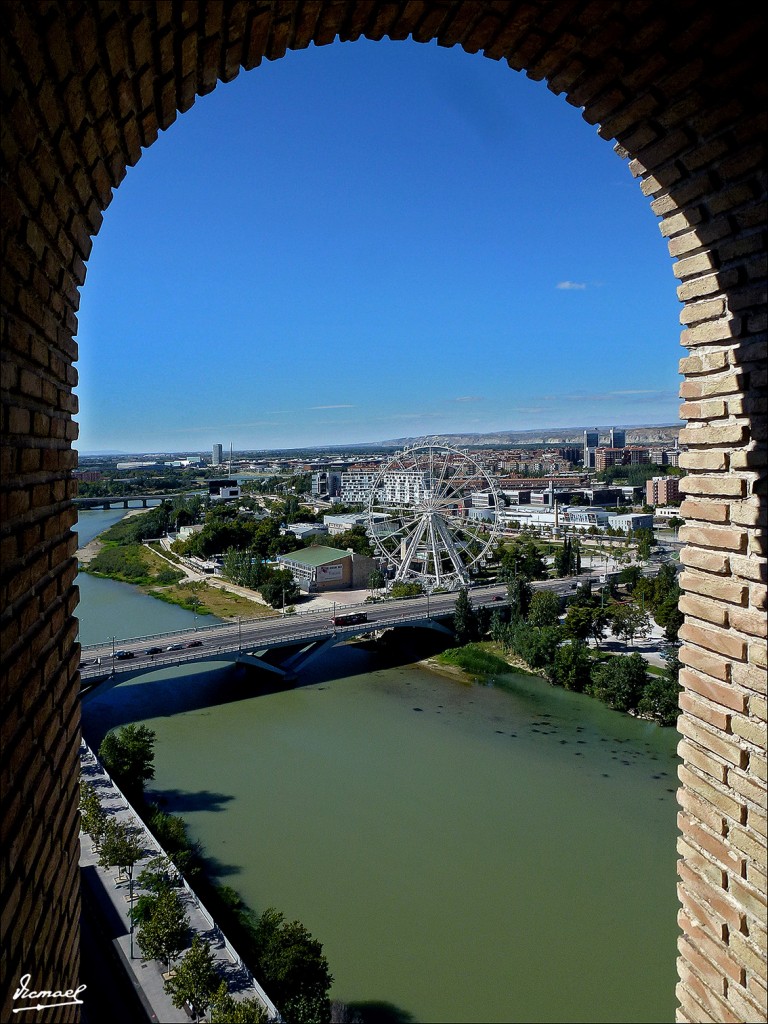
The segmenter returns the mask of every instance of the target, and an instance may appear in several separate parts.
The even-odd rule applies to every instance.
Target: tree
[[[125,870],[129,879],[129,908],[133,905],[133,873],[135,864],[143,855],[143,845],[139,838],[137,829],[114,819],[109,819],[106,823],[101,839],[99,865],[105,868],[116,866]],[[133,922],[131,918],[130,927],[130,954],[133,958]]]
[[[189,931],[189,921],[181,898],[176,890],[168,888],[157,895],[146,919],[142,922],[137,935],[138,944],[145,959],[155,959],[164,962],[169,970],[172,959],[178,955],[185,946]]]
[[[390,596],[395,599],[419,596],[424,593],[423,586],[417,581],[409,582],[398,581],[392,584],[390,591]]]
[[[99,844],[103,836],[107,823],[108,817],[102,806],[94,786],[80,779],[80,800],[81,826],[82,830],[91,836],[95,844]]]
[[[567,610],[563,626],[564,635],[570,639],[585,640],[592,635],[593,625],[596,609],[578,604],[570,604]]]
[[[255,933],[259,973],[265,988],[276,1003],[286,1024],[324,1024],[330,1016],[330,1003],[328,992],[333,981],[326,959],[322,953],[322,944],[312,936],[300,922],[285,923],[283,913],[268,907],[257,921]]]
[[[649,615],[633,601],[627,603],[614,606],[610,613],[612,632],[620,639],[624,640],[631,645],[637,635],[641,637],[647,636],[650,629]]]
[[[266,1008],[255,998],[248,998],[236,1000],[229,994],[225,982],[222,982],[211,1002],[211,1024],[265,1024],[268,1020],[268,1014]]]
[[[107,770],[128,794],[136,796],[142,794],[145,783],[152,780],[155,776],[154,763],[154,746],[156,735],[154,731],[143,725],[130,724],[106,735],[99,748],[99,757]]]
[[[178,873],[171,859],[164,856],[158,856],[149,861],[139,875],[137,881],[142,888],[147,890],[155,896],[173,887],[178,881]]]
[[[634,590],[642,578],[642,572],[639,566],[635,565],[625,566],[621,571],[619,575],[619,583],[625,586],[630,593]]]
[[[582,641],[574,640],[561,645],[556,649],[549,675],[552,682],[570,691],[581,692],[588,686],[593,663],[586,646]]]
[[[383,572],[378,569],[374,569],[369,573],[368,580],[368,589],[372,592],[380,590],[385,586],[386,580]]]
[[[300,591],[289,569],[269,569],[264,580],[259,587],[262,598],[274,608],[280,608],[297,600],[300,595]]]
[[[507,589],[507,598],[512,620],[525,618],[527,616],[531,601],[532,595],[532,590],[527,580],[523,576],[519,576],[509,581]]]
[[[657,543],[652,530],[648,528],[639,528],[635,533],[635,539],[637,543],[638,557],[643,561],[648,561],[652,547]]]
[[[501,557],[501,566],[498,578],[505,582],[509,582],[520,576],[528,580],[546,579],[547,575],[546,565],[534,540],[529,537],[516,539]]]
[[[188,1003],[197,1019],[205,1014],[219,988],[220,976],[214,965],[214,960],[209,943],[196,934],[189,950],[176,966],[174,975],[166,980],[165,987],[175,1006],[180,1009]]]
[[[645,660],[637,653],[626,656],[614,656],[608,661],[593,668],[591,682],[587,689],[590,694],[604,701],[608,706],[620,711],[628,712],[637,708],[647,682],[647,668]]]
[[[553,591],[543,590],[535,593],[532,598],[527,618],[528,623],[533,626],[554,626],[558,624],[559,618],[560,604],[558,596]]]
[[[519,620],[507,626],[507,645],[527,663],[531,668],[544,668],[553,663],[556,650],[562,638],[562,632],[561,627],[557,626],[536,627]]]
[[[458,644],[463,645],[477,640],[479,635],[477,615],[473,606],[466,587],[461,587],[455,605],[453,619],[454,631]]]

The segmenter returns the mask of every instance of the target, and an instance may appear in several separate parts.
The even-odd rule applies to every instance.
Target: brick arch
[[[3,91],[2,462],[0,546],[2,597],[2,926],[0,952],[10,986],[27,969],[46,983],[68,985],[78,979],[77,756],[79,737],[73,467],[76,312],[87,259],[103,213],[127,169],[199,96],[287,50],[360,38],[432,40],[502,61],[562,94],[626,156],[667,238],[682,307],[682,384],[686,480],[682,662],[680,900],[679,1020],[761,1021],[765,984],[765,549],[765,287],[764,76],[761,57],[765,18],[742,5],[702,5],[696,0],[519,0],[399,0],[200,0],[196,3],[159,0],[24,0],[0,5]]]

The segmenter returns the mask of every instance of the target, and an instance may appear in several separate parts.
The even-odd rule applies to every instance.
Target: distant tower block
[[[584,468],[594,468],[595,464],[595,452],[599,444],[599,433],[596,428],[593,430],[584,430],[584,447],[583,462]]]
[[[223,460],[223,448],[222,444],[214,444],[212,450],[212,465],[215,466],[221,465]]]
[[[622,449],[626,447],[626,431],[623,429],[612,427],[610,430],[610,441],[609,448]]]

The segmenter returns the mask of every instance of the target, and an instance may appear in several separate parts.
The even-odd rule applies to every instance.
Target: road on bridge
[[[309,643],[335,634],[353,636],[429,618],[441,618],[451,614],[455,606],[457,593],[446,593],[353,606],[349,611],[358,613],[364,610],[368,621],[363,625],[334,625],[327,609],[266,619],[241,619],[204,627],[104,643],[83,647],[81,654],[81,679],[84,684],[109,675],[175,666],[182,663],[214,658],[218,654],[263,650],[305,641]],[[472,588],[471,596],[474,606],[494,606],[506,599],[506,585]],[[548,589],[563,595],[573,592],[578,583],[595,577],[585,572],[580,577],[532,582],[533,590]],[[347,608],[339,603],[336,614],[346,614]]]

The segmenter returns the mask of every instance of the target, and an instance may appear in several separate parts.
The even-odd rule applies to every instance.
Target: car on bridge
[[[176,643],[170,645],[166,647],[166,651],[175,651],[184,649],[184,644],[180,643]]]
[[[186,644],[186,648],[194,648],[204,646],[201,640],[197,639],[191,641]]]
[[[135,653],[133,651],[122,650],[115,652],[115,658],[118,660],[122,660],[131,659],[135,657]]]
[[[145,655],[154,655],[162,652],[162,647],[158,646],[152,646],[145,651]]]

